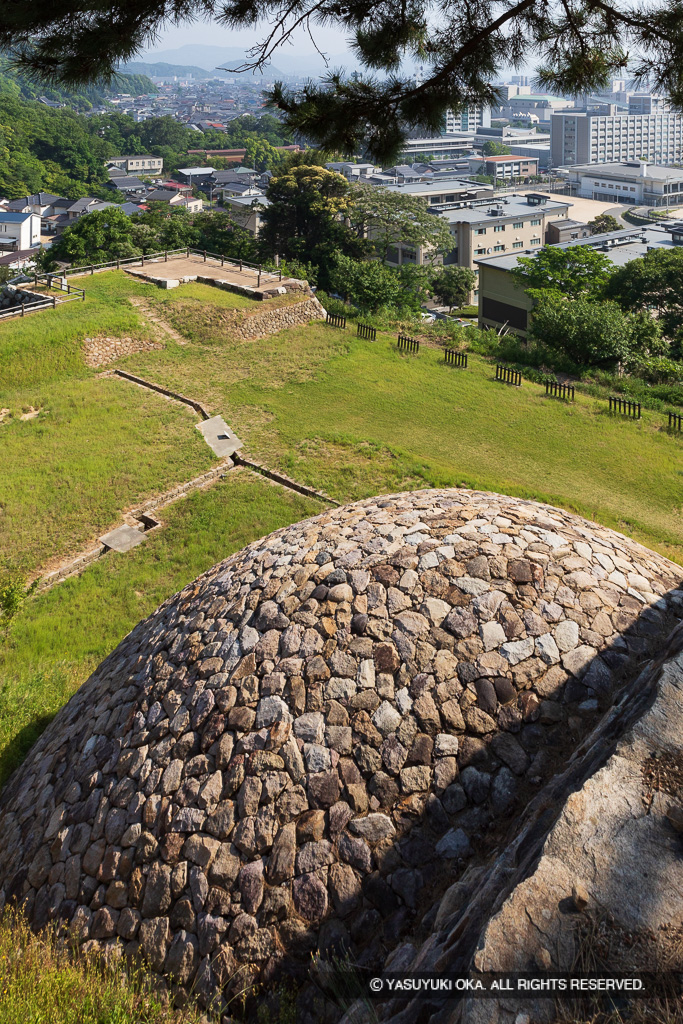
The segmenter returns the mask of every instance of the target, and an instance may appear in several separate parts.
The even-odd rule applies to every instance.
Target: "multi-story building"
[[[683,206],[683,169],[650,164],[644,161],[636,160],[622,163],[576,165],[559,171],[560,175],[569,183],[572,195],[604,202],[615,202],[656,207]]]
[[[163,169],[163,158],[148,155],[125,155],[123,156],[110,158],[106,163],[110,166],[120,167],[128,174],[142,174],[149,175],[160,174]]]
[[[455,112],[449,109],[446,113],[445,132],[449,134],[456,132],[475,132],[478,128],[491,126],[491,111],[489,107],[478,104],[473,104],[460,111]]]
[[[511,272],[515,268],[519,256],[533,257],[539,249],[526,249],[518,252],[480,256],[476,261],[479,272],[479,291],[478,298],[480,327],[504,328],[525,337],[529,324],[529,314],[533,307],[533,301],[515,281]],[[595,248],[604,253],[616,267],[643,256],[653,248],[670,249],[675,246],[683,245],[683,224],[678,224],[670,228],[654,227],[633,228],[566,242],[557,247],[565,249],[579,245]]]
[[[473,157],[469,159],[469,168],[471,173],[491,176],[496,181],[509,180],[515,178],[525,178],[538,174],[538,158],[529,156],[521,157],[512,154],[504,155]]]
[[[629,96],[628,101],[628,110],[629,114],[645,114],[666,113],[670,112],[671,108],[670,100],[666,97],[657,95],[636,93]]]
[[[553,167],[588,164],[625,162],[640,159],[657,164],[666,165],[683,163],[683,114],[672,112],[645,114],[620,114],[597,111],[556,113],[551,118],[551,163]]]
[[[541,193],[530,193],[525,195],[510,195],[494,200],[490,198],[431,205],[430,212],[445,219],[448,223],[453,240],[453,249],[442,257],[435,258],[429,248],[398,244],[390,249],[387,262],[398,266],[406,263],[456,265],[469,267],[477,274],[477,262],[481,257],[527,250],[535,251],[544,245],[549,224],[565,221],[571,204],[551,199]],[[471,297],[475,302],[479,290],[475,286]]]

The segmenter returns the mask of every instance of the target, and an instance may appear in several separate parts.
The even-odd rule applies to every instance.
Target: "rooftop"
[[[423,181],[386,185],[381,187],[394,192],[408,192],[412,195],[446,192],[450,190],[469,191],[473,190],[480,191],[493,191],[493,186],[474,182],[470,178],[456,177],[441,177]]]
[[[485,222],[494,216],[500,220],[513,220],[542,210],[546,214],[555,214],[570,207],[572,203],[548,199],[539,205],[528,202],[530,196],[513,194],[495,199],[474,200],[465,204],[443,204],[430,207],[430,212],[442,216],[450,222],[461,222],[476,223]],[[499,210],[503,212],[495,214]]]
[[[651,179],[663,182],[670,182],[683,181],[683,168],[630,161],[631,162],[596,164],[574,165],[570,167],[560,169],[567,173],[574,173],[589,174],[605,178],[612,178],[625,179],[633,181]]]
[[[651,248],[672,249],[675,245],[670,232],[663,227],[651,227],[645,226],[592,236],[588,238],[574,240],[553,246],[553,248],[566,249],[577,246],[589,246],[605,253],[616,268],[622,266],[634,259],[645,256]],[[475,264],[489,266],[508,271],[516,266],[519,257],[536,256],[542,249],[529,249],[474,260]]]
[[[39,216],[30,212],[6,212],[0,210],[0,222],[9,223],[22,223],[27,219],[33,216]]]

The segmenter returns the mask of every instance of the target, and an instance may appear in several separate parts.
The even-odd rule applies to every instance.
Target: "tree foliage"
[[[476,284],[476,277],[473,271],[468,267],[451,265],[443,267],[434,274],[431,283],[431,293],[442,303],[449,306],[449,311],[455,306],[462,306],[468,301],[472,290]]]
[[[494,140],[487,140],[482,147],[482,155],[487,156],[507,155],[511,154],[511,149],[507,146]]]
[[[423,199],[366,184],[359,184],[351,187],[349,213],[351,224],[362,238],[366,233],[373,247],[373,255],[385,260],[389,247],[399,241],[412,246],[423,246],[429,248],[435,257],[451,250],[454,243],[447,223],[443,218],[430,212],[427,204]]]
[[[265,193],[270,204],[265,208],[259,242],[267,255],[305,262],[309,261],[319,268],[321,286],[328,287],[326,276],[337,251],[355,257],[364,255],[368,248],[367,243],[351,231],[347,223],[351,204],[349,183],[342,175],[318,166],[295,166],[286,173],[273,176]]]
[[[598,214],[593,220],[588,222],[592,235],[607,233],[621,230],[623,226],[614,216],[606,213]]]
[[[534,308],[530,330],[531,336],[553,350],[563,353],[578,366],[612,367],[616,364],[636,361],[661,352],[662,346],[657,324],[652,318],[641,314],[628,314],[614,301],[595,301],[584,295],[572,299],[560,298],[555,294],[547,294]]]
[[[44,251],[43,264],[46,270],[53,269],[58,260],[79,265],[102,263],[124,258],[190,246],[222,254],[230,258],[255,261],[260,257],[256,242],[251,234],[232,221],[228,214],[222,211],[189,214],[185,209],[174,209],[163,203],[151,203],[147,212],[129,217],[115,207],[82,217],[56,240],[50,249]]]
[[[376,311],[383,308],[418,311],[423,292],[428,285],[426,269],[419,267],[391,268],[378,261],[360,261],[341,254],[335,254],[329,273],[330,287],[365,313]]]
[[[135,0],[115,0],[105,5],[99,0],[65,0],[57,6],[44,0],[26,4],[12,0],[4,5],[0,41],[18,67],[52,81],[70,84],[99,81],[154,41],[161,26],[211,19],[231,28],[268,26],[243,69],[263,67],[297,27],[336,26],[341,35],[350,35],[354,55],[364,70],[362,74],[333,73],[294,92],[276,84],[271,100],[285,113],[288,126],[320,145],[349,154],[366,149],[377,160],[394,158],[411,128],[439,132],[447,107],[459,111],[475,101],[494,105],[498,99],[494,83],[501,67],[520,67],[532,59],[541,63],[538,76],[541,87],[568,96],[604,89],[611,77],[627,69],[636,82],[670,95],[675,105],[683,105],[683,22],[681,0],[513,0],[445,0],[435,9],[430,0],[351,0],[342,6],[335,0],[304,0],[288,6],[277,0]],[[414,79],[413,62],[423,67],[421,80]]]
[[[516,265],[511,271],[511,275],[518,285],[535,298],[534,292],[553,290],[566,297],[575,298],[586,295],[598,295],[615,268],[607,255],[588,245],[581,245],[564,249],[553,246],[546,246],[532,257],[519,257]]]
[[[654,311],[662,333],[672,344],[672,353],[679,357],[683,352],[683,248],[663,249],[653,249],[641,258],[632,260],[616,270],[607,283],[604,294],[619,303],[623,309],[633,311]]]

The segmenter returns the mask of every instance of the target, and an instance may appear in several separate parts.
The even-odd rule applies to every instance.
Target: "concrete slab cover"
[[[221,416],[215,416],[196,425],[196,428],[200,431],[209,445],[217,456],[221,457],[230,456],[236,451],[243,447],[243,443],[231,430]]]
[[[97,539],[110,549],[123,553],[128,551],[145,540],[145,534],[127,525],[123,525]]]

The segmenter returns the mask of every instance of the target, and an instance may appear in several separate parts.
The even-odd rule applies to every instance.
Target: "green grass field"
[[[235,341],[230,334],[231,311],[260,312],[264,306],[197,283],[166,293],[114,272],[85,279],[88,301],[0,326],[0,408],[10,408],[11,418],[0,425],[0,551],[3,556],[35,572],[54,557],[82,547],[120,519],[122,510],[201,472],[215,461],[187,410],[121,380],[102,377],[85,366],[80,348],[84,335],[149,336],[152,327],[126,299],[137,297],[188,340],[183,346],[167,338],[165,348],[129,356],[114,363],[191,396],[222,415],[243,440],[248,454],[344,501],[401,489],[464,485],[550,501],[624,532],[683,563],[683,440],[666,432],[662,414],[645,412],[639,424],[609,417],[604,402],[579,395],[573,407],[546,397],[542,387],[525,382],[519,390],[495,382],[492,364],[472,354],[467,371],[446,367],[439,349],[423,347],[418,357],[399,355],[386,331],[373,344],[318,323],[253,342]],[[78,577],[27,601],[0,656],[0,781],[17,764],[46,723],[107,652],[158,603],[218,560],[272,530],[322,510],[321,506],[242,472],[163,510],[163,527],[125,557],[109,554]],[[46,410],[33,420],[18,417],[28,405]]]

